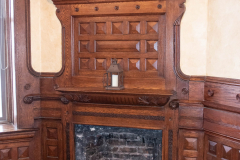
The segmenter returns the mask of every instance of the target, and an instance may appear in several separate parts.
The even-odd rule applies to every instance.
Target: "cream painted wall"
[[[240,49],[239,51],[240,45],[240,15],[239,17],[240,9],[240,0],[209,0],[208,29],[208,36],[207,59],[207,75],[210,76],[225,77],[232,78],[236,78],[240,79]]]
[[[56,16],[55,11],[56,13],[56,8],[52,1],[50,0],[30,0],[31,10],[31,43],[32,65],[33,69],[37,71],[38,72],[57,72],[61,70],[62,65],[62,47],[61,30],[61,26],[60,22]]]
[[[240,8],[240,0],[186,0],[186,11],[182,20],[181,27],[181,68],[184,73],[190,75],[204,75],[220,77],[236,78],[240,78],[240,68],[240,53],[238,53],[238,48],[240,45],[240,30],[238,24],[240,24],[240,16],[238,16]],[[61,25],[55,14],[56,9],[51,0],[31,0],[31,35],[32,65],[35,70],[39,72],[58,72],[61,68]]]
[[[208,14],[208,0],[186,0],[186,10],[181,22],[181,26],[180,41],[181,42],[180,51],[181,54],[180,61],[181,68],[184,73],[188,75],[206,75],[206,68],[207,40],[207,36]]]

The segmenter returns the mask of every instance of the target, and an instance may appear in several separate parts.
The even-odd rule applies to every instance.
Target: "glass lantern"
[[[119,64],[117,64],[117,59],[113,59],[112,63],[106,73],[104,74],[103,85],[106,90],[120,90],[124,89],[123,80],[124,76],[123,74],[123,70]]]

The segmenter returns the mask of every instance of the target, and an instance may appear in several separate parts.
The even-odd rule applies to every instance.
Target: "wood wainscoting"
[[[180,27],[181,19],[185,11],[184,0],[82,0],[52,0],[57,7],[56,14],[62,24],[63,36],[63,67],[59,73],[37,73],[32,70],[30,63],[30,15],[29,0],[16,0],[15,6],[16,69],[17,85],[17,110],[18,130],[0,133],[0,160],[15,160],[20,159],[41,160],[74,160],[74,124],[85,124],[154,129],[163,129],[163,143],[162,160],[216,160],[220,159],[233,160],[240,159],[239,153],[240,125],[239,121],[240,115],[240,95],[239,91],[240,81],[222,78],[187,76],[180,70]],[[112,58],[117,58],[125,73],[125,91],[105,91],[102,85],[103,74],[111,63]]]

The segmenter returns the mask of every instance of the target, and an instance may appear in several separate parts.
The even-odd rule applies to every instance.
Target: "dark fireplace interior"
[[[137,129],[135,128],[110,127],[104,126],[81,125],[76,124],[75,127],[75,156],[76,160],[162,160],[162,130]]]

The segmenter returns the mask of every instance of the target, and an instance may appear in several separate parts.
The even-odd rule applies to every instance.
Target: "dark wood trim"
[[[36,107],[40,107],[40,103],[39,102],[34,104],[34,106],[30,107],[26,105],[23,101],[24,96],[33,93],[40,93],[40,79],[35,77],[28,72],[27,61],[27,30],[28,26],[27,15],[29,13],[27,8],[27,4],[29,4],[29,0],[16,0],[18,1],[14,1],[14,16],[15,48],[15,62],[16,84],[16,93],[17,113],[13,116],[17,117],[17,124],[19,128],[33,128],[34,126],[34,119],[33,108]],[[26,84],[30,84],[30,87],[25,88]]]
[[[231,111],[229,112],[239,113],[240,115],[240,108],[239,108],[232,106],[225,105],[217,103],[205,101],[202,102],[202,103],[205,107],[217,109],[225,111]]]
[[[183,9],[182,13],[175,21],[173,25],[174,27],[174,70],[176,75],[181,79],[187,81],[203,81],[205,80],[205,76],[190,76],[183,73],[181,69],[180,62],[180,26],[182,18],[185,12],[186,8],[184,4],[186,2],[179,4],[179,8],[181,8]]]
[[[240,86],[240,79],[236,79],[228,78],[218,77],[206,76],[206,77],[205,81],[208,82],[218,83],[223,84],[233,85]]]
[[[173,130],[168,130],[168,160],[172,160],[173,154],[172,156],[173,150]]]
[[[5,141],[10,141],[8,140],[15,141],[22,140],[20,141],[26,140],[24,141],[29,141],[34,137],[36,129],[35,130],[23,131],[19,132],[15,131],[13,132],[1,133],[0,138],[0,143],[3,143]]]
[[[60,101],[64,104],[68,104],[69,102],[69,100],[63,95],[47,95],[35,94],[32,94],[25,96],[23,100],[24,103],[26,104],[30,104],[34,101],[42,101],[49,100],[56,101]]]
[[[26,29],[27,35],[26,39],[27,55],[27,67],[30,73],[35,76],[38,77],[56,77],[60,76],[64,72],[65,66],[65,53],[64,55],[65,50],[64,48],[65,30],[63,26],[62,29],[62,67],[60,71],[55,73],[53,72],[38,72],[33,69],[31,59],[31,21],[30,4],[30,0],[25,0],[26,10],[26,27],[27,25]]]
[[[165,121],[165,117],[163,116],[155,116],[139,115],[131,115],[121,114],[107,113],[91,112],[83,112],[73,111],[72,114],[78,116],[88,116],[101,117],[105,117],[120,118],[136,119],[152,120]]]
[[[66,160],[70,160],[70,124],[68,123],[66,123],[66,130],[65,128],[66,134]]]
[[[75,4],[84,4],[99,3],[106,3],[106,0],[53,0],[53,3],[56,5],[60,5]],[[132,2],[137,1],[135,0],[108,0],[108,2]],[[137,0],[139,1],[153,1],[151,0]],[[165,1],[163,0],[158,0],[161,1]]]

